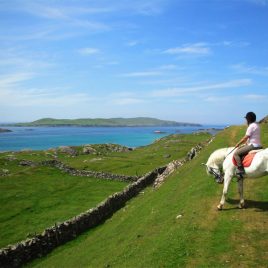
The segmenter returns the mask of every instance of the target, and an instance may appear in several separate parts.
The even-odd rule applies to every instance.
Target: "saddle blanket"
[[[242,158],[242,163],[244,167],[249,167],[251,164],[257,152],[249,152],[246,156]],[[235,159],[234,158],[233,156],[232,160],[234,165],[237,166],[237,163]]]

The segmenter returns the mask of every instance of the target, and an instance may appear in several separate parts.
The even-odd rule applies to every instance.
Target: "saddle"
[[[242,157],[242,161],[243,167],[249,167],[251,164],[254,158],[257,153],[263,150],[264,149],[259,149],[257,150],[253,150],[251,151],[246,155]],[[232,161],[235,166],[237,166],[237,163],[235,159],[234,158],[233,156]]]

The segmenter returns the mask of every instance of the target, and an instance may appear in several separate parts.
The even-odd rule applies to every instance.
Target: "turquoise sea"
[[[219,129],[223,129],[225,126],[206,125],[201,127],[3,127],[12,130],[12,132],[8,132],[0,133],[0,151],[17,151],[26,149],[37,150],[49,149],[50,148],[67,145],[80,145],[89,144],[112,143],[123,145],[130,147],[135,147],[147,145],[151,143],[157,139],[167,135],[178,133],[184,134],[185,133],[191,133],[203,129],[209,129],[214,128]],[[160,131],[161,133],[156,134],[155,131]]]

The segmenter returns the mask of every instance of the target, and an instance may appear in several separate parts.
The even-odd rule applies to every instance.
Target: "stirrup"
[[[237,181],[244,179],[244,177],[242,173],[238,174],[236,174],[237,178]]]
[[[243,166],[238,166],[236,170],[236,173],[241,174],[245,174],[245,170]]]

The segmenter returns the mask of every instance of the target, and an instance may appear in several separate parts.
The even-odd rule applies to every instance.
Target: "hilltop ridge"
[[[268,123],[268,115],[266,116],[259,121],[260,124],[267,123]]]
[[[135,118],[107,118],[109,119],[101,118],[92,118],[70,119],[65,119],[43,118],[32,122],[24,123],[20,123],[14,125],[16,126],[94,126],[113,127],[120,126],[118,127],[129,126],[201,126],[200,124],[181,122],[172,121],[146,117],[137,117]]]

